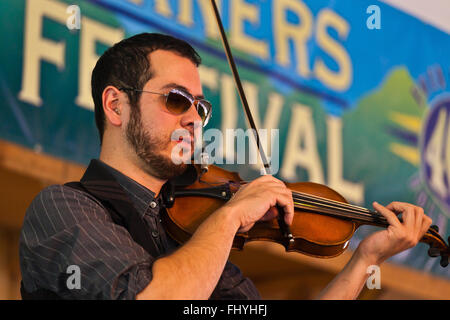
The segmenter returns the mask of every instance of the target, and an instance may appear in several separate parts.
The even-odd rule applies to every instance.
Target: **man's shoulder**
[[[40,191],[38,195],[33,199],[33,202],[40,200],[41,202],[48,201],[57,201],[55,202],[63,201],[63,202],[76,200],[77,204],[79,201],[79,205],[96,206],[102,207],[102,204],[98,200],[83,189],[68,185],[55,184],[46,187]]]
[[[88,193],[79,189],[65,185],[55,184],[56,185],[51,185],[41,190],[32,201],[26,212],[25,219],[35,218],[39,218],[43,215],[51,219],[56,215],[59,219],[63,219],[68,215],[72,216],[75,220],[86,218],[99,218],[103,219],[107,218],[106,211],[102,204],[98,200]]]

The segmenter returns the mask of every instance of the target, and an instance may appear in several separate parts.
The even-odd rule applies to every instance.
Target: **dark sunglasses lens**
[[[205,101],[199,101],[197,105],[197,111],[202,120],[204,126],[208,123],[210,115],[211,109],[211,104]]]
[[[181,114],[185,112],[190,108],[192,104],[191,100],[182,94],[177,92],[170,92],[167,97],[166,104],[167,109],[171,112],[177,114]],[[208,122],[210,117],[212,106],[208,101],[204,100],[197,100],[195,107],[196,107],[198,113],[202,120],[203,126],[205,126]]]
[[[174,92],[170,92],[167,97],[166,105],[168,110],[176,114],[180,114],[186,111],[190,108],[191,104],[191,101],[186,97],[185,97],[181,94]]]

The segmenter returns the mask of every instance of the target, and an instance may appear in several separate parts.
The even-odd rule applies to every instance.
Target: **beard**
[[[127,140],[133,148],[141,163],[141,169],[147,173],[161,180],[168,180],[176,177],[184,173],[187,168],[187,164],[183,163],[179,164],[175,164],[170,157],[164,156],[163,152],[171,140],[169,135],[156,136],[156,134],[152,135],[144,129],[139,110],[133,110],[136,112],[131,112],[130,119],[126,129],[126,136]]]

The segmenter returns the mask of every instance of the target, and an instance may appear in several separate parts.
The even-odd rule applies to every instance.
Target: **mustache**
[[[195,142],[195,137],[196,137],[193,131],[185,129],[177,129],[173,131],[170,137],[170,140],[173,141],[182,141],[187,143],[191,143]]]

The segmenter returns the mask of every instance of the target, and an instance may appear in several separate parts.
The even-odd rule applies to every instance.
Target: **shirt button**
[[[159,233],[156,231],[152,231],[152,236],[155,238],[159,236]]]
[[[152,201],[150,204],[151,209],[152,208],[155,208],[157,206],[156,202]]]

